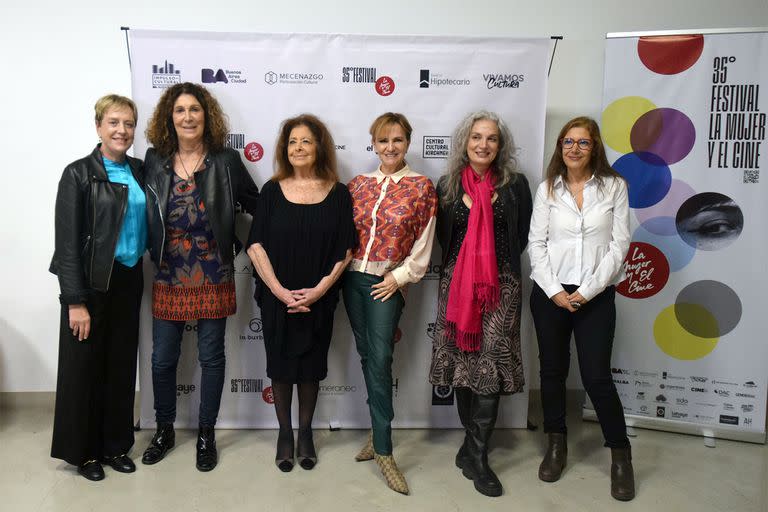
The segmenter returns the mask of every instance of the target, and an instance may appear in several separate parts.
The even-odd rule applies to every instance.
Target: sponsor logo
[[[684,391],[686,388],[683,386],[668,384],[663,384],[663,383],[659,385],[660,389],[675,390]]]
[[[707,382],[708,379],[706,377],[694,376],[690,376],[690,378],[692,382],[703,383]]]
[[[720,389],[713,389],[714,393],[722,397],[728,397],[730,396],[730,392],[728,390]]]
[[[665,403],[667,402],[667,398],[662,394],[660,394],[656,396],[655,401],[661,403]]]
[[[623,410],[626,412],[632,413],[631,412],[634,410],[631,407],[623,406]]]
[[[688,417],[688,413],[684,413],[676,411],[671,411],[671,418],[676,419],[681,419],[686,418]]]
[[[719,417],[719,421],[721,424],[734,425],[738,425],[739,423],[739,419],[737,416],[725,415],[720,415]]]
[[[706,407],[716,407],[716,404],[712,403],[702,402],[695,402],[695,405]]]
[[[524,74],[488,73],[482,75],[488,89],[501,88],[519,88],[524,79]]]
[[[611,368],[611,373],[616,374],[620,374],[629,375],[629,370],[618,368]]]
[[[661,406],[657,406],[656,409],[656,417],[664,418],[666,414],[666,410],[665,407]]]
[[[644,405],[641,405],[639,409],[640,412],[643,413],[647,414],[648,412],[648,406]]]
[[[262,159],[264,155],[264,150],[262,146],[257,142],[249,142],[244,148],[244,156],[251,162],[256,162]]]
[[[711,421],[715,419],[713,416],[703,415],[698,414],[694,414],[694,418],[704,421]]]
[[[750,417],[744,417],[743,420],[743,425],[746,426],[750,426],[752,423],[752,418]]]
[[[431,86],[437,87],[446,86],[469,86],[472,82],[468,79],[447,78],[443,74],[435,73],[431,73],[429,69],[420,69],[420,75],[419,88],[428,88]]]
[[[392,383],[393,397],[397,397],[399,388],[399,380],[398,378],[394,378]]]
[[[422,158],[447,158],[448,156],[451,144],[451,136],[423,136],[423,143]]]
[[[371,68],[367,67],[342,67],[342,83],[375,83],[377,80],[377,70],[375,67]]]
[[[240,341],[246,342],[259,341],[263,341],[263,328],[261,319],[258,317],[253,317],[250,321],[248,325],[248,331],[244,335],[240,335]]]
[[[195,384],[177,384],[176,389],[176,393],[177,397],[183,395],[188,395],[191,393],[195,392],[196,388]]]
[[[339,144],[335,145],[335,150],[339,150],[343,151],[346,150],[346,145],[337,145]]]
[[[642,392],[637,392],[636,399],[639,400],[645,400],[645,392],[640,391]]]
[[[387,76],[382,76],[376,80],[375,85],[375,89],[378,94],[385,97],[390,95],[394,93],[395,89],[395,82],[391,77]]]
[[[665,380],[685,380],[685,378],[684,377],[671,374],[668,372],[664,371],[663,373],[662,371],[662,378]]]
[[[713,379],[712,382],[713,385],[719,385],[734,386],[738,386],[738,384],[734,382],[733,382],[718,380]]]
[[[705,393],[709,391],[708,390],[707,388],[696,387],[692,387],[689,389],[693,392]]]
[[[651,377],[656,378],[658,377],[658,373],[654,372],[648,372],[636,370],[635,369],[634,374],[635,376],[646,377]]]
[[[747,398],[752,398],[752,399],[756,398],[756,396],[752,394],[751,394],[736,392],[735,395],[736,397]]]
[[[617,384],[629,384],[629,381],[624,379],[613,379],[613,382]]]
[[[234,84],[247,84],[247,79],[243,76],[243,72],[239,70],[231,70],[219,68],[215,70],[210,68],[203,68],[201,71],[201,82],[205,84],[216,84],[220,83],[227,84],[231,83]]]
[[[447,386],[433,385],[432,394],[432,405],[454,405],[454,390],[452,386]]]
[[[742,404],[741,407],[742,412],[746,413],[753,412],[754,410],[754,405],[750,404]]]
[[[271,386],[267,386],[262,392],[262,397],[263,401],[269,404],[274,404],[274,399],[273,390]]]
[[[442,265],[439,263],[433,263],[431,260],[422,279],[423,280],[439,280],[442,269]]]
[[[237,379],[231,379],[230,383],[231,385],[230,391],[233,393],[263,393],[263,379],[249,378],[239,378]]]
[[[172,86],[181,82],[180,70],[174,68],[174,64],[170,63],[166,60],[163,65],[152,65],[152,88],[167,88]]]
[[[234,149],[240,150],[244,149],[245,145],[245,134],[239,133],[228,133],[226,137],[225,146]]]
[[[733,404],[729,403],[724,403],[722,404],[723,410],[729,411],[733,411],[735,409]]]
[[[357,392],[357,387],[353,385],[325,385],[321,384],[319,387],[319,394],[322,396],[339,396],[351,393]]]
[[[757,387],[754,381],[746,381],[743,385],[743,387],[748,388],[755,388]]]
[[[650,382],[642,380],[635,380],[633,384],[637,387],[647,388],[652,386]]]
[[[688,405],[689,401],[685,398],[676,398],[676,404],[679,405],[685,406]]]
[[[264,75],[264,81],[269,85],[281,84],[282,85],[316,85],[325,79],[323,73],[309,72],[281,72],[277,73],[271,70]]]

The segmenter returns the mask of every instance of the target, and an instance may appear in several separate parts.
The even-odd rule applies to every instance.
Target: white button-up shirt
[[[562,284],[579,285],[578,291],[586,300],[591,300],[608,286],[620,283],[625,277],[623,263],[630,244],[628,191],[624,179],[612,177],[604,177],[601,184],[593,175],[584,185],[581,211],[560,176],[555,179],[552,195],[548,195],[548,185],[546,180],[540,184],[535,197],[529,235],[528,251],[532,268],[531,277],[550,298],[563,290]]]

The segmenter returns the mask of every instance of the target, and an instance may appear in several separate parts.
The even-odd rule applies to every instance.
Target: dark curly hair
[[[205,123],[204,128],[203,139],[206,149],[211,152],[217,152],[224,149],[226,138],[229,128],[227,119],[215,97],[203,86],[189,82],[185,82],[168,88],[161,96],[149,121],[145,134],[147,139],[161,156],[169,156],[178,150],[178,140],[173,121],[173,106],[180,95],[187,94],[194,96],[203,108]]]
[[[328,182],[338,182],[337,166],[334,141],[329,131],[323,122],[314,115],[305,113],[295,117],[287,119],[282,123],[275,150],[275,173],[270,180],[277,181],[293,176],[294,172],[293,166],[289,162],[287,149],[291,131],[298,126],[306,126],[310,131],[316,142],[316,155],[314,171],[317,177]]]

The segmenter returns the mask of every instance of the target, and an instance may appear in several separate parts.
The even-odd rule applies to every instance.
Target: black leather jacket
[[[205,159],[205,169],[195,174],[195,181],[200,190],[201,196],[205,205],[213,235],[218,245],[223,264],[232,263],[235,256],[242,246],[235,234],[235,214],[239,207],[243,210],[254,215],[258,198],[258,189],[241,160],[237,151],[227,148],[219,152],[208,154]],[[172,161],[171,157],[162,157],[152,148],[148,148],[145,159],[147,211],[149,228],[149,250],[152,259],[158,266],[162,260],[165,243],[167,206],[173,176]]]
[[[65,168],[59,184],[55,209],[55,250],[49,270],[58,276],[61,291],[60,300],[62,304],[84,304],[93,291],[108,291],[115,251],[127,205],[128,189],[126,185],[110,182],[103,164],[102,154],[98,145],[90,155],[71,163]],[[142,164],[141,160],[126,156],[134,177],[143,188],[144,184]]]
[[[518,173],[514,182],[497,189],[497,193],[502,197],[508,229],[508,235],[511,246],[512,256],[511,266],[513,271],[519,274],[521,270],[520,255],[527,245],[532,211],[532,198],[530,189],[527,179],[522,173]],[[447,258],[450,252],[455,214],[464,193],[463,187],[459,184],[459,192],[456,200],[450,203],[445,202],[447,190],[447,176],[442,176],[437,184],[438,208],[436,230],[436,237],[442,249],[442,268],[445,268]]]

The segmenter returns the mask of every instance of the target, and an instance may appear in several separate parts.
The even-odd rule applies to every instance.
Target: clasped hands
[[[277,298],[287,306],[287,313],[305,313],[310,312],[309,306],[321,298],[326,293],[317,286],[312,288],[305,288],[297,290],[290,290],[283,288],[276,294]]]
[[[558,306],[567,310],[572,313],[574,313],[588,301],[577,291],[569,294],[565,291],[561,291],[550,298]],[[573,304],[578,304],[578,306],[574,308]]]

